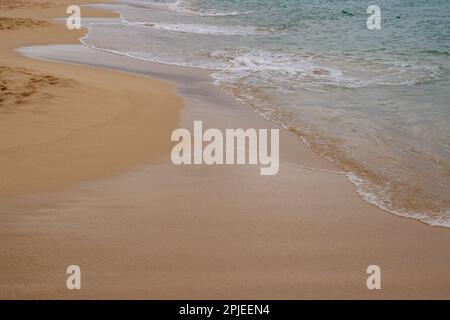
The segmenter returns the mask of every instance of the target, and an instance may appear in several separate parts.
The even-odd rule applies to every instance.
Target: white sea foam
[[[222,26],[216,25],[194,24],[183,24],[179,23],[175,24],[155,22],[127,22],[131,25],[135,25],[144,26],[157,30],[161,30],[173,32],[178,32],[198,34],[222,35],[225,36],[243,36],[262,35],[268,32],[261,30],[251,26]]]
[[[224,82],[231,82],[251,75],[255,77],[255,80],[270,81],[278,80],[284,82],[286,88],[290,86],[299,87],[305,87],[309,86],[311,88],[326,85],[325,84],[345,87],[362,86],[361,80],[347,76],[342,70],[325,65],[307,58],[284,53],[279,53],[262,50],[255,49],[239,52],[235,52],[224,50],[215,50],[209,55],[213,58],[226,63],[228,65],[221,72],[213,74],[214,79],[219,83]]]
[[[433,215],[432,218],[429,214],[418,212],[405,211],[395,210],[390,207],[388,198],[389,192],[388,190],[377,190],[376,193],[369,190],[368,186],[369,182],[352,172],[347,172],[346,177],[351,183],[355,185],[357,192],[361,197],[365,201],[383,210],[398,216],[415,219],[432,226],[450,228],[450,220],[449,216],[450,212],[441,212],[440,216]]]
[[[251,74],[261,80],[279,80],[286,87],[291,86],[320,91],[329,86],[348,88],[359,88],[369,86],[393,86],[412,85],[438,77],[439,70],[431,66],[421,66],[406,64],[391,65],[385,64],[379,67],[378,72],[371,72],[369,76],[357,75],[352,70],[334,66],[330,61],[320,61],[307,57],[285,53],[280,53],[257,49],[247,50],[232,50],[220,49],[211,52],[210,57],[222,62],[226,62],[227,66],[221,73],[214,74],[214,78],[218,81],[233,81]]]

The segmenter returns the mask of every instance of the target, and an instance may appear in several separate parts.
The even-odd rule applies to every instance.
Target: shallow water
[[[450,226],[450,2],[446,0],[377,1],[382,15],[381,30],[367,30],[367,9],[372,1],[350,0],[214,0],[160,1],[132,0],[119,5],[103,5],[121,13],[122,20],[86,21],[91,33],[81,40],[90,46],[138,58],[172,64],[192,66],[217,70],[213,75],[215,83],[267,118],[277,122],[304,137],[315,150],[349,172],[348,176],[364,199],[394,213],[419,219],[432,225]]]

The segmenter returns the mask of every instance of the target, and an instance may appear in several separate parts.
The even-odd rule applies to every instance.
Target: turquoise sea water
[[[105,6],[121,13],[123,19],[115,22],[89,23],[90,33],[82,42],[94,47],[133,57],[166,63],[214,69],[213,81],[265,117],[280,124],[304,137],[311,147],[349,173],[348,178],[354,183],[365,200],[394,213],[419,219],[430,224],[450,227],[450,0],[211,0],[163,1],[131,0]],[[367,7],[375,4],[381,8],[381,30],[367,30]]]

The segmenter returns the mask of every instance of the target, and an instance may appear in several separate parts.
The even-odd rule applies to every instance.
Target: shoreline
[[[430,298],[448,299],[450,254],[446,253],[450,240],[448,231],[389,214],[363,201],[356,193],[353,185],[342,176],[325,171],[337,171],[335,167],[314,153],[291,131],[280,129],[280,174],[272,179],[260,177],[257,168],[249,166],[174,167],[167,156],[169,148],[164,142],[159,156],[154,156],[99,176],[95,174],[88,181],[28,194],[5,198],[0,209],[1,240],[9,249],[0,249],[2,274],[0,278],[1,298],[118,298],[189,299],[196,298],[309,299],[313,298],[332,299]],[[70,48],[77,58],[97,64],[97,68],[62,63],[30,62],[26,66],[50,67],[65,75],[86,71],[91,76],[105,73],[105,78],[113,78],[120,87],[130,80],[135,90],[157,95],[161,90],[171,96],[173,89],[184,98],[184,106],[173,119],[175,127],[191,128],[193,120],[202,119],[207,126],[221,129],[231,127],[272,128],[277,126],[241,105],[231,96],[206,81],[202,72],[138,61],[129,58],[103,54],[78,44]],[[87,275],[85,290],[75,293],[64,289],[66,266],[77,261]],[[383,290],[376,292],[365,289],[366,266],[379,263],[383,271]],[[156,105],[156,109],[167,109],[168,105],[176,105],[179,98]],[[98,69],[102,65],[108,64],[120,72]],[[163,85],[147,76],[171,82],[172,86]],[[146,77],[129,74],[130,68],[144,73]],[[102,97],[91,106],[108,104]],[[115,144],[115,153],[124,146]],[[24,234],[34,241],[23,241]],[[165,141],[164,132],[158,139]],[[110,87],[108,94],[118,87]],[[115,126],[108,133],[117,132]]]
[[[89,27],[83,27],[84,32],[73,47],[74,53],[66,52],[71,49],[69,45],[49,44],[41,46],[19,47],[13,50],[30,59],[38,59],[49,62],[60,62],[83,66],[92,67],[136,75],[140,75],[176,85],[174,90],[178,90],[187,84],[179,79],[191,81],[213,81],[210,75],[218,70],[169,64],[130,56],[116,52],[96,48],[86,44],[83,40],[89,33]],[[399,217],[413,220],[434,228],[450,229],[448,225],[443,222],[429,221],[429,216],[419,212],[401,212],[388,208],[374,193],[367,193],[359,184],[365,179],[360,177],[352,170],[344,173],[348,181],[353,187],[362,200],[386,213]],[[336,171],[342,170],[336,164],[320,155],[320,153],[307,143],[303,136],[297,132],[288,128],[282,124],[267,118],[251,107],[242,102],[232,94],[219,87],[212,85],[209,89],[211,95],[228,95],[232,99],[227,99],[227,103],[237,105],[251,110],[264,120],[284,130],[290,131],[302,140],[303,144],[331,166],[325,170]],[[109,4],[123,5],[119,2],[112,0],[99,3],[92,1],[88,1],[81,6],[92,15],[86,18],[122,18],[121,13],[109,7]],[[129,68],[126,63],[127,59],[138,60],[153,66],[156,72],[143,72],[138,68]],[[89,50],[102,53],[106,53],[104,62],[94,56],[96,55],[89,54]],[[116,55],[126,57],[121,63],[117,60],[112,63],[109,55]],[[56,48],[53,54],[44,52],[52,48]],[[76,49],[81,45],[91,50]],[[95,15],[90,11],[103,13]],[[183,93],[179,92],[179,96],[183,97]],[[190,78],[190,73],[196,75]]]
[[[401,186],[392,177],[375,174],[374,168],[365,167],[346,156],[336,145],[330,142],[323,146],[319,143],[323,139],[330,141],[326,136],[320,135],[316,136],[307,134],[302,128],[289,127],[285,122],[265,116],[254,103],[244,100],[235,90],[225,86],[216,86],[231,96],[241,105],[252,110],[264,119],[292,132],[301,138],[310,149],[321,157],[329,161],[333,166],[345,171],[347,180],[354,186],[356,191],[364,201],[388,213],[401,217],[416,220],[429,226],[449,229],[450,225],[441,211],[431,203],[436,199],[430,194],[422,193],[421,201],[417,201],[417,196],[404,196],[413,193],[417,191],[408,187],[402,190]],[[220,71],[208,68],[187,66],[155,61],[111,50],[97,48],[84,40],[89,36],[89,32],[80,39],[81,43],[94,50],[118,55],[168,66],[172,68],[178,67],[182,70],[190,70],[195,73],[200,72],[210,73],[209,80],[214,81],[214,74]],[[123,19],[119,9],[112,5],[100,4],[94,6],[115,12]],[[54,55],[50,58],[56,60],[60,59],[66,55],[60,53],[60,57]],[[161,80],[177,81],[176,77],[159,79]],[[119,3],[116,5],[125,7],[131,4]],[[384,180],[390,181],[386,186],[382,186]],[[91,63],[84,58],[83,65]],[[384,194],[383,190],[387,188],[391,189]],[[71,57],[72,61],[76,61],[77,57]],[[121,66],[121,71],[125,70],[126,66]],[[138,69],[131,72],[140,73]],[[158,78],[157,74],[151,76]]]

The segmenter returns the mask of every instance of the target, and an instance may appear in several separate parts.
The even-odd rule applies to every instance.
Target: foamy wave
[[[233,81],[251,75],[261,80],[273,81],[278,80],[283,83],[285,88],[302,88],[315,91],[322,91],[331,86],[351,89],[369,86],[392,86],[415,85],[427,81],[439,79],[442,71],[439,66],[429,65],[421,65],[405,62],[388,62],[373,64],[372,69],[369,65],[359,66],[355,63],[348,63],[343,67],[339,63],[316,59],[312,57],[304,57],[294,54],[268,51],[259,49],[245,50],[216,50],[210,53],[210,57],[228,65],[223,71],[213,76],[218,81]]]
[[[196,9],[192,8],[192,7],[188,1],[178,0],[174,2],[166,2],[164,3],[148,1],[142,2],[145,4],[151,5],[153,6],[162,7],[174,12],[191,15],[203,16],[220,17],[232,16],[245,15],[252,13],[252,11],[247,11],[243,12],[239,11],[220,11],[216,10]]]
[[[298,84],[299,80],[307,80],[308,77],[311,84],[315,81],[331,83],[352,83],[353,79],[345,76],[341,70],[320,64],[309,59],[291,55],[284,53],[278,53],[261,50],[252,50],[245,52],[238,52],[232,53],[225,50],[216,50],[211,53],[211,57],[220,61],[226,62],[228,66],[223,71],[213,75],[217,82],[223,81],[227,82],[251,75],[257,76],[261,80],[266,80],[270,81],[276,79],[282,80],[291,84]]]
[[[222,35],[229,36],[241,36],[262,35],[268,32],[266,32],[250,26],[247,27],[243,26],[220,26],[214,25],[192,24],[173,24],[154,22],[128,22],[132,25],[137,25],[146,26],[154,29],[174,32],[178,32],[198,34]]]
[[[368,184],[369,183],[362,178],[351,172],[346,174],[347,179],[353,184],[355,185],[357,192],[361,197],[365,201],[383,210],[393,214],[399,216],[407,218],[411,218],[422,222],[432,226],[450,228],[450,218],[448,218],[450,212],[441,212],[441,216],[435,216],[431,217],[428,214],[419,212],[411,212],[396,210],[392,209],[389,204],[388,196],[389,192],[387,191],[380,190],[376,193],[369,190]],[[383,197],[384,194],[387,197]]]

